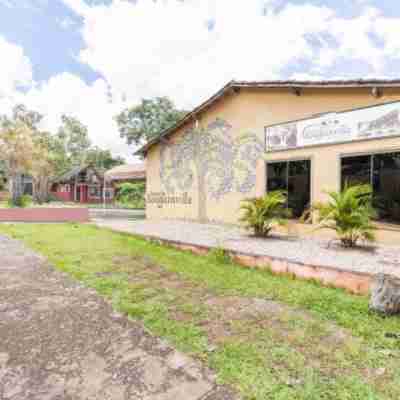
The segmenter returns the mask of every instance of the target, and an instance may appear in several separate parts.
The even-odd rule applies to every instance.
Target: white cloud
[[[57,21],[59,25],[62,29],[67,30],[74,28],[77,24],[77,22],[73,19],[67,16],[63,18],[57,19]]]
[[[116,0],[107,5],[88,6],[84,0],[63,0],[84,19],[82,35],[85,45],[79,56],[82,61],[104,76],[117,98],[125,94],[130,102],[137,102],[140,98],[161,95],[170,95],[180,107],[190,108],[231,79],[245,79],[249,80],[281,78],[283,69],[290,70],[300,59],[308,61],[312,70],[301,72],[327,78],[330,70],[338,60],[365,63],[378,75],[384,75],[387,62],[386,57],[391,54],[398,54],[400,19],[384,18],[379,11],[365,6],[360,16],[351,18],[338,17],[336,11],[327,7],[307,4],[299,5],[288,3],[277,11],[273,0],[188,0],[184,1],[170,0],[157,1],[139,0],[135,2]],[[385,48],[379,48],[370,36],[370,32],[385,41]],[[357,77],[357,71],[343,71],[343,75]],[[310,36],[319,41],[319,48],[312,44]],[[209,30],[211,20],[215,29]]]
[[[31,88],[22,99],[29,108],[34,109],[45,115],[44,123],[44,127],[50,131],[55,132],[59,126],[62,113],[63,114],[71,115],[77,118],[88,127],[90,137],[93,143],[99,147],[112,150],[113,154],[123,156],[129,159],[132,155],[133,149],[128,147],[124,141],[119,137],[117,126],[112,118],[122,109],[123,103],[110,103],[109,99],[107,83],[102,79],[96,80],[93,84],[89,85],[77,76],[69,73],[62,73],[51,78],[46,82]]]
[[[88,125],[93,141],[118,153],[130,154],[131,150],[120,139],[112,118],[124,105],[137,103],[141,98],[167,94],[181,107],[189,109],[214,92],[231,79],[249,80],[276,79],[291,77],[299,79],[321,79],[343,77],[362,77],[354,67],[358,64],[369,67],[372,76],[390,75],[390,61],[400,57],[400,19],[383,15],[378,9],[360,5],[360,15],[352,18],[340,17],[333,8],[308,4],[296,5],[289,2],[283,7],[274,7],[282,2],[272,0],[160,0],[156,2],[148,0],[114,0],[109,4],[90,3],[84,0],[63,0],[66,5],[82,19],[83,50],[75,57],[99,73],[103,77],[92,84],[84,83],[79,77],[69,74],[60,74],[41,84],[32,83],[32,68],[22,49],[0,39],[0,56],[5,55],[6,64],[0,66],[0,93],[12,93],[15,100],[23,95],[15,89],[20,85],[31,85],[23,100],[47,115],[46,124],[54,129],[61,113],[69,113],[75,115]],[[338,60],[344,66],[349,62],[353,67],[352,71],[338,68]],[[109,91],[113,95],[110,103]],[[299,69],[299,64],[307,66]]]
[[[76,117],[83,123],[88,126],[90,136],[94,144],[106,149],[110,149],[114,154],[123,156],[129,159],[132,155],[133,149],[128,147],[123,140],[119,138],[118,130],[113,118],[124,106],[121,102],[110,103],[108,85],[104,80],[100,79],[89,85],[76,75],[65,73],[54,76],[46,82],[38,83],[32,80],[32,66],[30,60],[24,53],[22,48],[14,44],[8,42],[0,36],[0,114],[9,113],[15,104],[22,103],[44,115],[43,128],[55,132],[59,127],[62,114],[68,114]],[[20,90],[22,85],[25,90]]]
[[[29,58],[25,55],[23,50],[20,46],[10,43],[0,36],[0,98],[11,95],[19,86],[28,86],[32,84],[32,66]]]

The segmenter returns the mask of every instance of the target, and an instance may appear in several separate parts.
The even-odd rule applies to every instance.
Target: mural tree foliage
[[[188,191],[194,186],[198,193],[198,218],[203,221],[207,221],[207,192],[209,197],[219,201],[226,194],[234,192],[248,193],[255,187],[255,172],[257,160],[264,149],[262,143],[254,133],[248,133],[234,137],[231,124],[221,119],[217,119],[205,127],[195,127],[187,130],[176,142],[162,143],[160,153],[161,166],[160,171],[161,180],[164,190],[168,193],[173,193],[177,190]]]

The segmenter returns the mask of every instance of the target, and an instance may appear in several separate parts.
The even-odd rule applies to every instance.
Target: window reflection
[[[267,191],[283,190],[288,193],[288,206],[292,211],[292,215],[297,218],[301,216],[310,203],[310,174],[311,164],[310,160],[302,160],[296,161],[270,163],[267,164]]]
[[[342,189],[347,186],[352,186],[362,184],[370,184],[371,176],[371,156],[365,156],[361,156],[347,157],[342,159],[341,171],[342,173],[341,181],[342,185]]]
[[[396,222],[400,222],[400,152],[390,153],[367,155],[342,158],[341,167],[341,171],[342,189],[345,185],[366,184],[370,184],[373,190],[373,204],[377,211],[379,219]]]

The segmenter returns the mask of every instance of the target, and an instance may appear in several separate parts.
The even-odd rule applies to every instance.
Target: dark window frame
[[[388,217],[382,217],[382,214],[385,215],[385,209],[379,206],[379,198],[382,198],[382,189],[376,189],[377,185],[381,186],[382,184],[380,174],[381,169],[376,168],[378,158],[381,157],[393,155],[397,155],[400,159],[400,149],[387,149],[386,151],[366,152],[354,154],[342,154],[340,157],[339,171],[340,179],[340,187],[342,191],[345,183],[343,179],[343,160],[345,159],[361,157],[367,157],[370,159],[369,166],[369,180],[367,184],[371,185],[373,192],[373,201],[375,206],[378,211],[377,221],[382,222],[388,222],[398,224],[400,224],[400,214],[397,218],[392,215]],[[400,165],[398,168],[400,174]]]
[[[266,194],[270,191],[279,190],[285,190],[288,195],[287,207],[289,208],[290,200],[289,196],[290,196],[289,190],[290,184],[290,178],[294,176],[291,173],[291,164],[304,162],[308,163],[308,199],[307,203],[310,205],[312,201],[312,158],[308,157],[291,159],[281,160],[276,160],[266,161],[265,165],[266,171],[265,182]],[[286,184],[284,189],[275,189],[269,190],[268,183],[270,179],[268,173],[268,166],[275,164],[285,164],[285,178]],[[300,218],[301,214],[307,209],[307,205],[305,205],[301,213],[293,216],[294,219]]]

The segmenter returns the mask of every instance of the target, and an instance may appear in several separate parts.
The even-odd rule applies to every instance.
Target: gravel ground
[[[281,236],[276,236],[266,239],[262,239],[251,237],[243,230],[237,227],[172,220],[153,221],[149,220],[137,221],[109,220],[95,220],[97,225],[111,228],[118,231],[150,236],[191,244],[215,247],[222,247],[226,249],[258,255],[272,256],[306,264],[330,267],[338,269],[374,274],[381,272],[392,274],[400,277],[400,247],[388,246],[367,247],[356,249],[342,249],[337,243],[330,241],[310,239],[291,239]]]
[[[231,400],[236,398],[227,388],[216,386],[214,374],[199,362],[177,351],[162,340],[149,334],[142,325],[114,312],[109,304],[92,290],[86,288],[50,267],[45,259],[26,249],[20,242],[0,236],[0,399],[9,400],[176,400]]]

